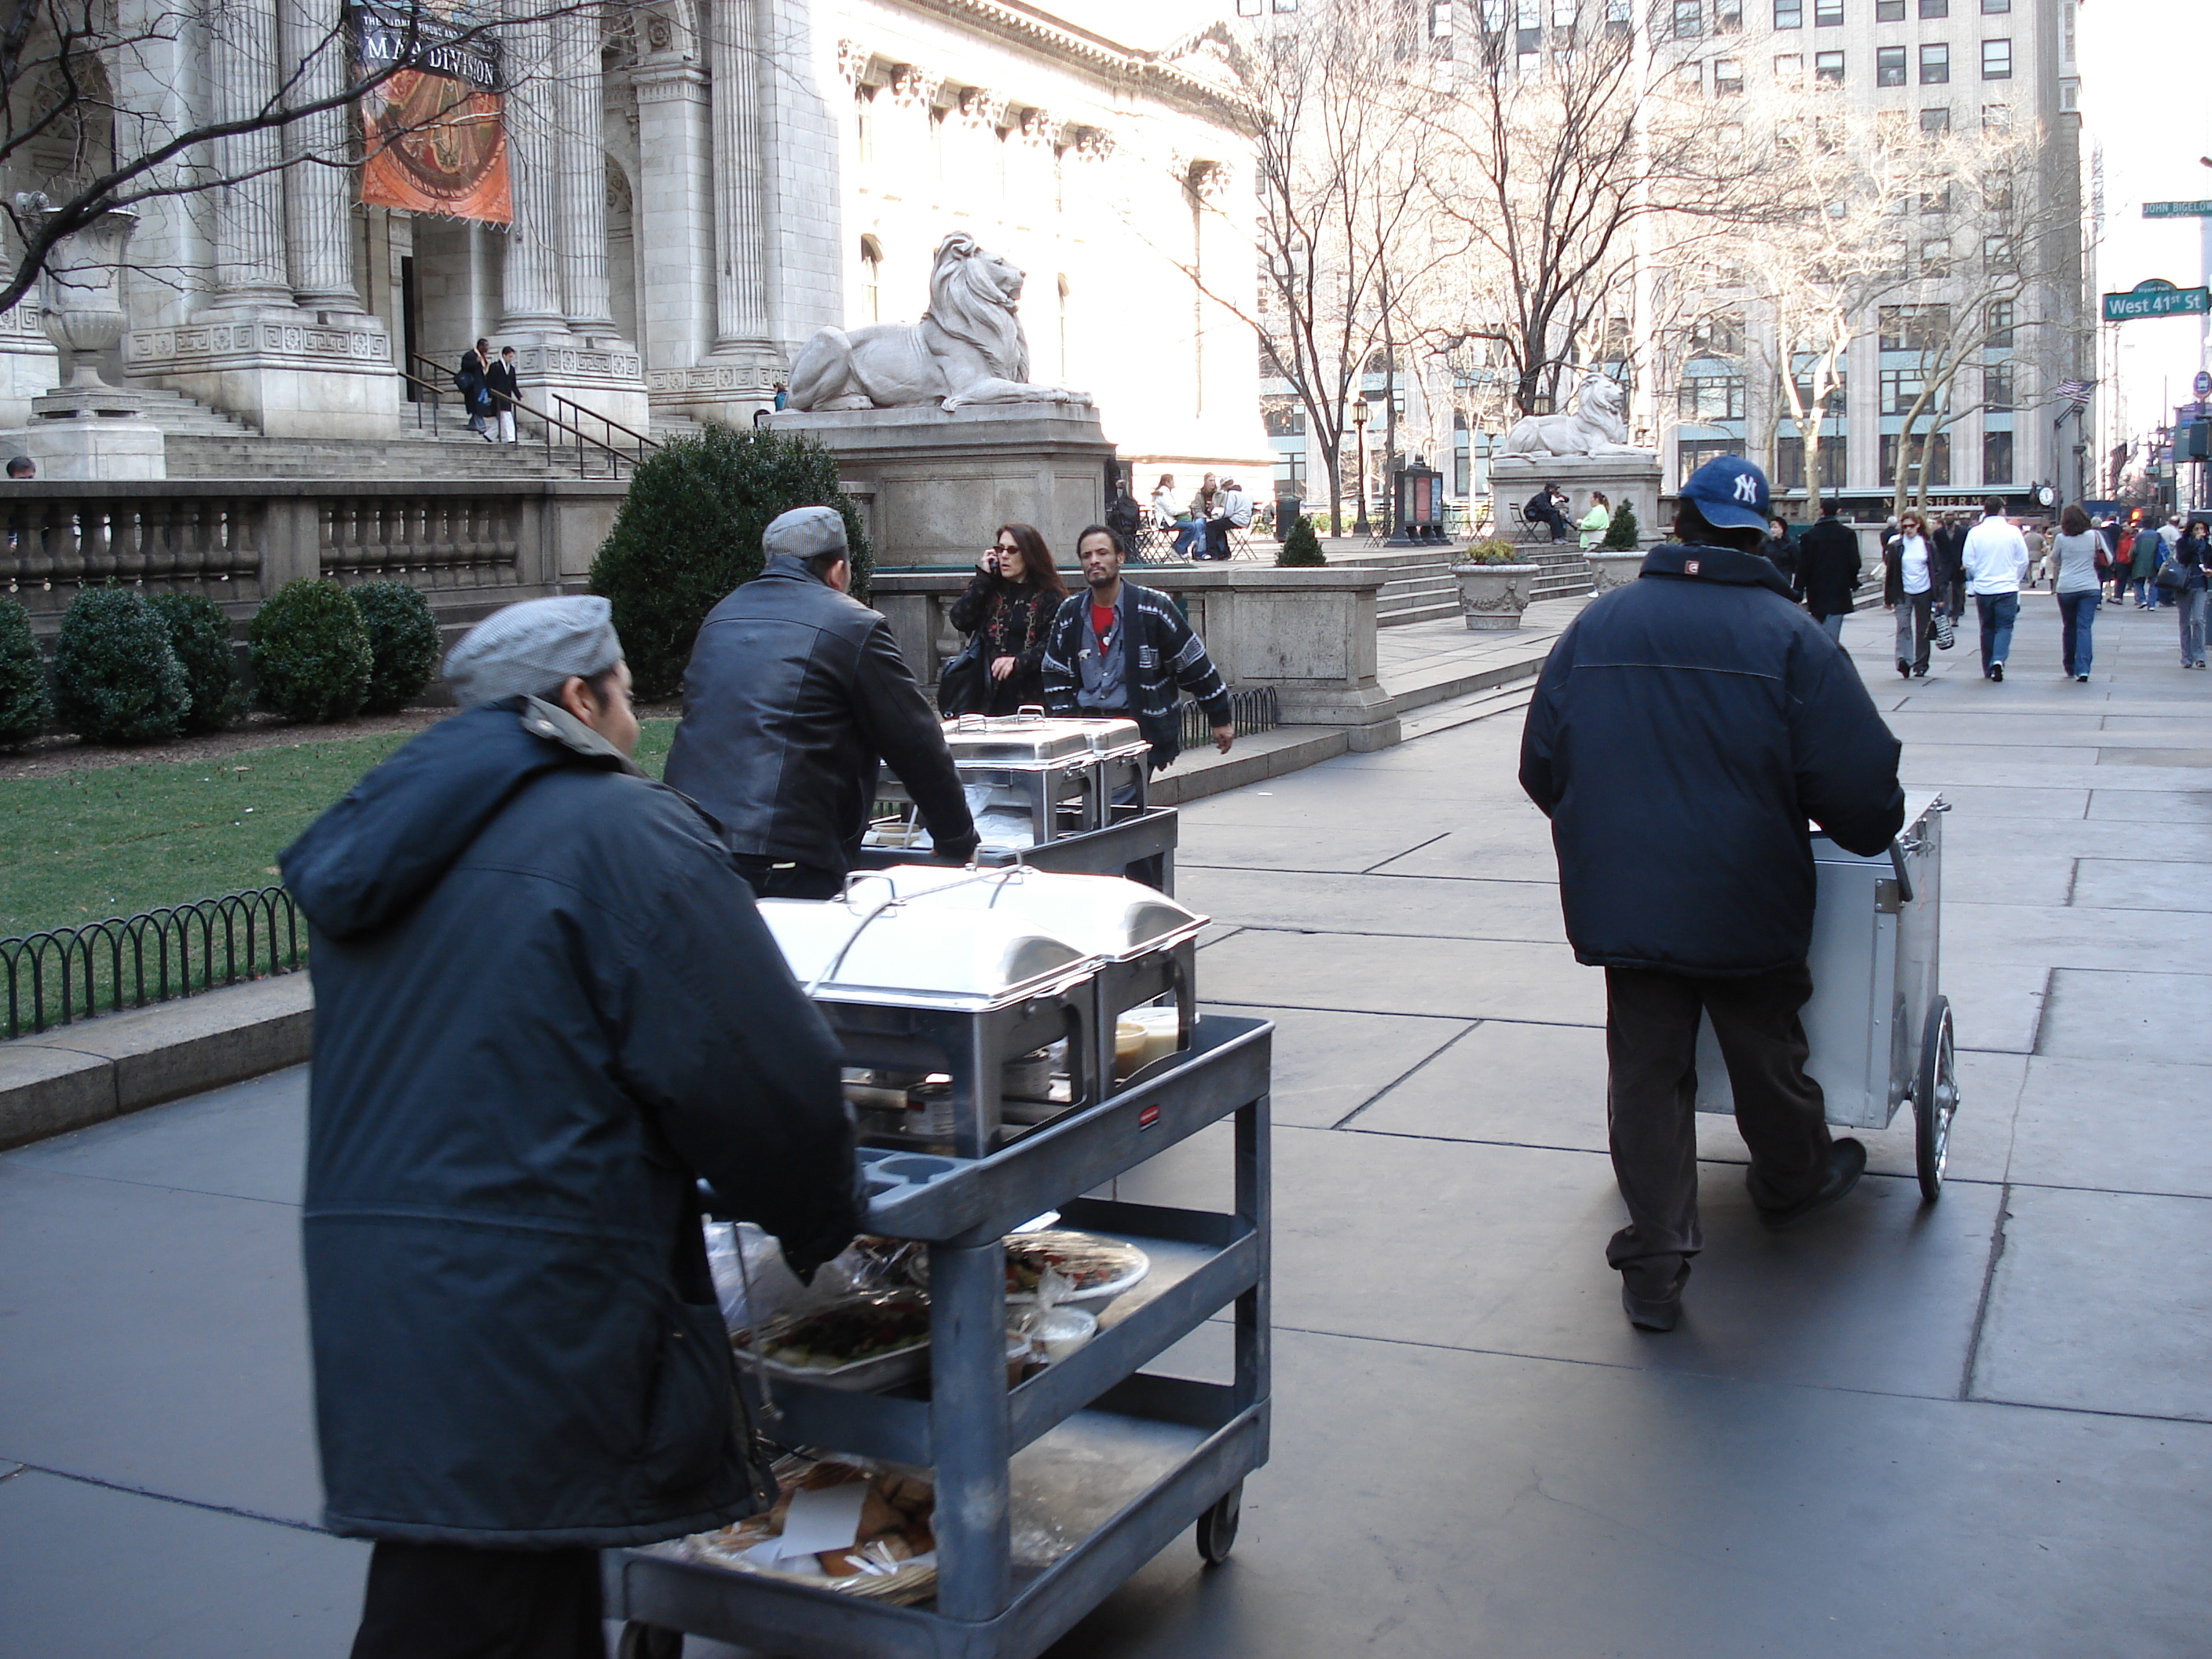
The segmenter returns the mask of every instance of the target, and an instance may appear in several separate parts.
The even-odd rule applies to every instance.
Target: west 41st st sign
[[[2160,278],[2140,282],[2134,289],[2124,293],[2108,293],[2103,295],[2103,319],[2106,323],[2212,313],[2212,289],[2202,286],[2183,289]]]

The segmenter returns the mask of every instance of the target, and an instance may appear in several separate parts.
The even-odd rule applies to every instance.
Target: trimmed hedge
[[[181,733],[191,708],[191,678],[173,648],[167,621],[134,590],[111,586],[82,589],[72,601],[62,622],[54,656],[55,708],[59,726],[92,742],[135,744],[173,738]]]
[[[1316,530],[1310,520],[1302,516],[1292,524],[1280,547],[1275,562],[1278,567],[1315,567],[1325,565],[1327,562]]]
[[[246,701],[240,679],[228,618],[214,601],[198,594],[162,593],[148,599],[148,605],[167,628],[172,649],[185,670],[191,703],[181,726],[187,735],[217,732],[234,723],[244,713]]]
[[[249,624],[249,647],[258,697],[263,706],[297,721],[325,722],[348,718],[360,710],[368,693],[373,659],[368,628],[352,595],[336,581],[301,577],[288,583],[264,603]]]
[[[760,536],[773,518],[798,507],[824,504],[837,510],[845,521],[856,597],[865,598],[872,560],[857,509],[837,489],[838,466],[831,452],[811,440],[761,428],[739,431],[712,426],[699,436],[671,441],[641,464],[591,571],[590,591],[608,599],[640,699],[654,700],[677,691],[700,626],[710,609],[761,568]]]
[[[403,581],[386,580],[361,583],[349,590],[367,628],[372,661],[364,711],[377,714],[394,713],[416,697],[435,673],[440,656],[441,631],[427,600],[418,589]]]
[[[1598,550],[1609,551],[1633,551],[1639,547],[1640,530],[1632,506],[1625,499],[1613,512],[1609,526]]]
[[[35,737],[52,718],[45,661],[33,636],[28,613],[19,602],[0,599],[0,745],[17,745]]]

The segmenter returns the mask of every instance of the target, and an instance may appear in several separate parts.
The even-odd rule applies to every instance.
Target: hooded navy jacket
[[[1526,792],[1552,819],[1567,934],[1581,963],[1735,977],[1804,963],[1809,948],[1816,890],[1808,819],[1851,853],[1880,854],[1903,823],[1898,743],[1880,717],[1853,662],[1789,597],[1787,582],[1765,558],[1713,546],[1661,545],[1648,554],[1638,580],[1593,601],[1558,639],[1540,677],[1524,726],[1520,778]]]
[[[345,1535],[516,1547],[637,1544],[715,1526],[754,1507],[729,1352],[703,1251],[696,1182],[703,1175],[727,1207],[776,1233],[802,1270],[839,1249],[857,1225],[851,1128],[833,1036],[793,981],[709,820],[561,709],[522,698],[459,714],[428,730],[368,775],[282,855],[285,880],[311,921],[316,1012],[303,1232],[327,1525]]]

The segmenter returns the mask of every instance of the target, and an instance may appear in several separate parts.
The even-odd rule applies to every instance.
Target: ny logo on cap
[[[1738,476],[1735,482],[1735,495],[1737,501],[1753,504],[1756,503],[1757,480],[1755,475],[1747,472]]]

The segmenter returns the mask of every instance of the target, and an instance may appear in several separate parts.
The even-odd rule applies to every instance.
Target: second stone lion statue
[[[1619,385],[1607,377],[1592,373],[1583,381],[1574,412],[1524,417],[1514,425],[1499,453],[1504,455],[1570,456],[1615,453],[1629,450],[1625,417],[1625,397]]]
[[[788,384],[789,406],[800,410],[881,408],[939,403],[949,411],[968,404],[1032,402],[1088,403],[1085,393],[1029,383],[1029,351],[1016,308],[1024,274],[1004,257],[987,252],[965,232],[953,232],[942,240],[933,258],[930,306],[917,324],[870,324],[849,331],[833,327],[819,329],[799,351]]]

